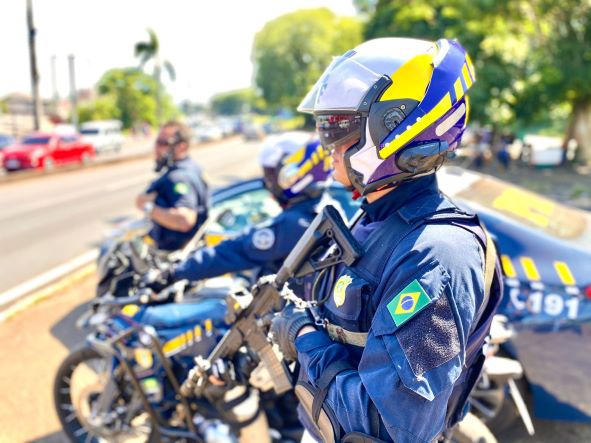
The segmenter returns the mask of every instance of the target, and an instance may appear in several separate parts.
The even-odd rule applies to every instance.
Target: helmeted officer
[[[435,173],[448,154],[458,147],[468,119],[470,102],[465,94],[475,80],[474,66],[460,44],[452,40],[426,41],[398,38],[370,40],[334,60],[298,108],[314,114],[322,145],[332,152],[335,179],[365,197],[362,207],[364,214],[351,231],[364,248],[364,254],[353,266],[337,268],[334,279],[327,277],[318,283],[317,299],[326,299],[320,310],[325,322],[324,327],[315,326],[305,312],[287,309],[273,321],[272,334],[287,357],[296,357],[301,366],[296,392],[301,400],[301,416],[305,426],[317,441],[370,441],[431,442],[441,437],[465,415],[468,394],[479,376],[484,358],[482,348],[500,298],[501,285],[495,251],[475,215],[455,204],[439,191]]]
[[[179,122],[171,121],[163,125],[156,140],[155,147],[156,164],[155,172],[164,172],[148,186],[146,191],[138,196],[136,200],[136,206],[146,214],[154,223],[149,235],[159,250],[168,251],[175,251],[183,248],[195,234],[208,217],[209,198],[208,187],[202,176],[201,168],[189,157],[188,152],[191,137],[189,127]]]
[[[317,137],[312,137],[309,133],[293,131],[268,139],[262,150],[259,159],[262,167],[265,186],[282,207],[283,211],[276,217],[257,226],[252,227],[238,237],[224,241],[214,247],[205,247],[197,250],[188,258],[174,267],[164,283],[185,279],[195,281],[222,275],[229,272],[236,272],[256,268],[260,276],[276,272],[281,264],[315,216],[325,188],[326,180],[331,174],[330,158],[326,156]]]

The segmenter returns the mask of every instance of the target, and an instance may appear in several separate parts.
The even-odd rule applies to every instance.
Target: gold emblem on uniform
[[[352,278],[348,275],[342,275],[337,281],[334,287],[333,294],[335,304],[338,308],[344,304],[346,296],[346,289],[352,281]]]

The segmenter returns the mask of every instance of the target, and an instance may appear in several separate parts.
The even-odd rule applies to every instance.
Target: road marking
[[[26,213],[45,208],[50,207],[73,200],[80,199],[90,195],[103,193],[106,191],[116,191],[142,183],[147,183],[154,177],[153,173],[140,175],[136,177],[129,177],[122,180],[98,187],[86,189],[82,189],[75,192],[51,199],[36,201],[20,206],[13,212],[4,214],[0,217],[0,221],[16,217]]]
[[[59,266],[19,285],[0,294],[0,307],[41,289],[49,284],[57,281],[67,275],[96,261],[98,254],[98,250],[93,249]]]

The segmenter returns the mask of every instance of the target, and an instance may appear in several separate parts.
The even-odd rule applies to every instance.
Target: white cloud
[[[52,55],[57,56],[57,74],[59,94],[63,97],[68,94],[69,88],[67,56],[74,53],[76,59],[77,88],[87,88],[93,86],[107,69],[114,67],[134,66],[138,63],[133,54],[134,43],[148,39],[147,27],[153,28],[160,38],[162,57],[171,61],[177,70],[177,81],[166,85],[177,100],[188,99],[204,102],[215,93],[249,86],[252,78],[252,67],[250,57],[254,36],[269,20],[288,12],[302,8],[326,6],[341,15],[354,15],[354,9],[350,0],[219,0],[212,1],[192,0],[170,0],[166,1],[144,0],[33,0],[35,25],[37,29],[37,55],[41,80],[40,84],[42,97],[50,97],[52,93],[50,60]],[[0,14],[0,96],[16,91],[30,92],[29,71],[25,11],[25,1],[3,0]]]

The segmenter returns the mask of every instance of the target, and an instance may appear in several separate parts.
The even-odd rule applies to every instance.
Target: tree
[[[111,94],[109,94],[100,96],[93,102],[79,106],[77,110],[78,112],[78,119],[79,123],[83,123],[87,121],[121,119],[121,112],[117,105],[116,98]]]
[[[472,101],[472,118],[484,124],[490,124],[494,126],[507,125],[513,122],[516,116],[513,108],[524,68],[527,64],[529,41],[534,31],[532,25],[522,13],[522,2],[506,0],[501,1],[479,0],[414,0],[411,8],[405,0],[380,0],[365,27],[364,37],[369,38],[392,36],[411,37],[432,40],[443,38],[457,38],[474,60],[476,71],[477,81],[470,91],[470,97]]]
[[[100,95],[112,96],[120,113],[119,117],[125,128],[130,128],[137,123],[147,122],[154,126],[157,122],[156,111],[157,107],[155,98],[158,87],[156,80],[152,77],[135,68],[125,68],[121,69],[113,69],[106,72],[98,82],[98,90]],[[172,103],[171,99],[167,94],[161,93],[161,116],[168,119],[177,115],[178,111]]]
[[[296,11],[282,16],[267,23],[260,32],[256,35],[252,53],[252,57],[255,68],[255,82],[268,106],[273,110],[284,108],[295,109],[299,103],[330,62],[332,57],[340,55],[361,42],[361,24],[357,19],[338,17],[325,8]]]
[[[236,115],[249,111],[256,106],[256,98],[254,90],[249,88],[239,90],[226,92],[214,95],[211,100],[211,109],[214,113],[224,115]]]
[[[160,53],[160,45],[159,40],[156,34],[152,29],[148,29],[149,37],[149,41],[136,43],[135,48],[135,56],[140,59],[140,69],[143,69],[148,63],[153,62],[153,68],[152,75],[156,82],[156,121],[159,126],[162,122],[162,81],[161,77],[163,68],[173,82],[176,78],[176,73],[172,64],[166,60],[162,60]]]

